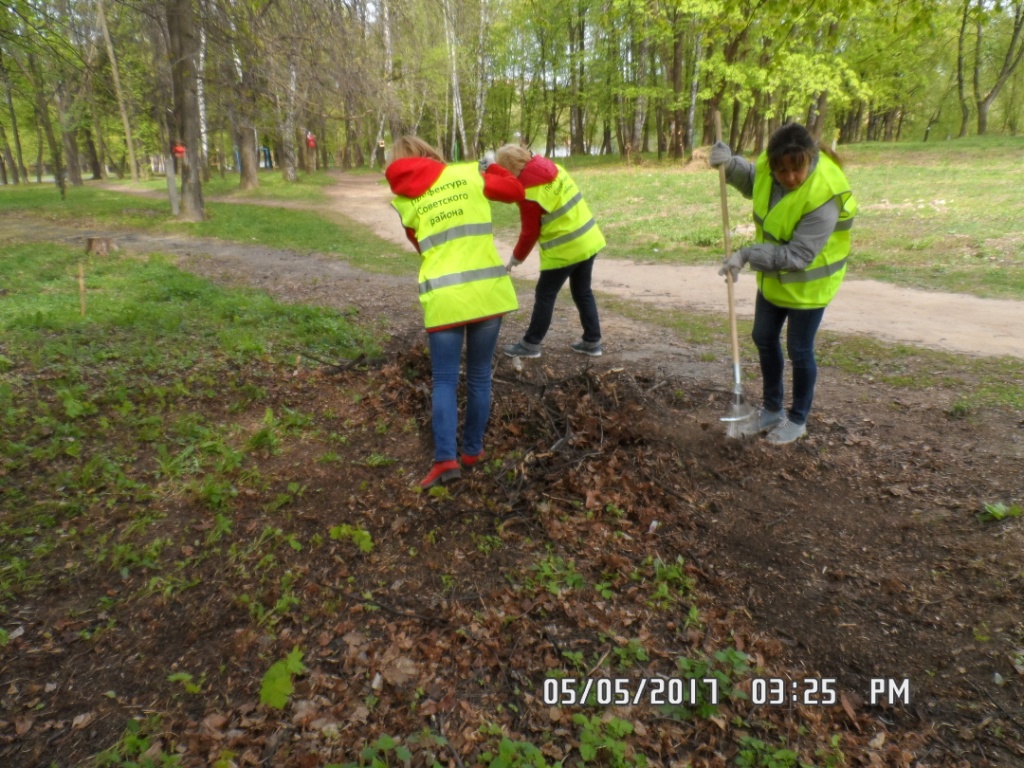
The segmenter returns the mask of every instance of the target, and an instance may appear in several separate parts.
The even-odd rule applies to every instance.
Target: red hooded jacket
[[[542,216],[547,213],[539,203],[525,199],[519,203],[521,223],[521,229],[519,239],[513,251],[513,255],[519,262],[524,261],[539,239]],[[558,172],[554,163],[545,157],[534,155],[519,174],[518,178],[524,189],[547,184],[555,180]]]
[[[409,198],[415,198],[425,193],[437,180],[444,169],[445,164],[429,158],[404,158],[392,162],[386,169],[385,176],[394,194]],[[484,194],[487,199],[507,203],[523,203],[525,194],[522,184],[508,170],[492,163],[484,174]],[[404,227],[407,236],[418,252],[421,250],[414,229]]]

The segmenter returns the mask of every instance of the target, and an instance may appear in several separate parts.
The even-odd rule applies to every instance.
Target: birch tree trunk
[[[111,66],[112,80],[125,134],[125,139],[129,162],[131,180],[134,182],[138,181],[138,172],[136,164],[134,145],[129,117],[122,88],[115,54],[105,15],[103,0],[97,0],[97,17],[106,47]]]
[[[473,158],[477,157],[481,150],[480,143],[486,105],[486,85],[487,81],[486,60],[486,50],[490,20],[490,0],[480,0],[480,20],[478,33],[477,64],[477,84],[475,98],[475,104],[476,121],[474,127],[473,138],[469,150]]]
[[[287,182],[293,183],[297,181],[296,153],[296,113],[298,78],[297,65],[292,57],[289,63],[288,83],[286,89],[283,119],[280,129],[281,133],[281,165],[283,179]]]
[[[966,85],[965,70],[967,27],[969,19],[969,13],[972,0],[965,0],[963,6],[958,41],[957,70],[957,79],[958,93],[961,110],[961,123],[959,135],[962,138],[967,136],[970,113],[966,92]]]
[[[451,141],[449,158],[456,161],[460,160],[458,149],[461,140],[461,145],[465,150],[466,144],[466,134],[464,121],[462,100],[458,69],[458,51],[457,22],[452,0],[442,0],[445,34],[450,63],[451,98],[453,118]]]
[[[696,104],[699,85],[702,56],[703,33],[699,31],[696,36],[693,55],[694,67],[691,83],[689,106],[687,120],[686,143],[686,150],[692,152],[694,143]]]

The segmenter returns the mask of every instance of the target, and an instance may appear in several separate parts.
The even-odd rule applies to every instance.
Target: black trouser
[[[592,270],[597,254],[586,260],[560,268],[541,271],[535,290],[535,301],[529,326],[523,338],[529,344],[540,344],[545,336],[551,323],[554,306],[558,294],[567,279],[569,281],[571,294],[578,311],[583,331],[583,340],[591,343],[600,341],[601,333],[596,302],[591,287]]]

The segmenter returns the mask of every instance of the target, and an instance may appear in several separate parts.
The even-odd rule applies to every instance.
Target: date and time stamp
[[[667,677],[629,678],[595,677],[579,678],[545,678],[542,691],[542,702],[550,706],[695,706],[699,704],[717,705],[721,696],[720,681],[716,678],[671,678]],[[831,706],[840,704],[838,681],[834,678],[803,678],[790,680],[779,677],[755,677],[750,679],[748,698],[753,706]],[[910,680],[894,678],[874,678],[869,680],[865,698],[871,706],[905,706],[910,704]]]

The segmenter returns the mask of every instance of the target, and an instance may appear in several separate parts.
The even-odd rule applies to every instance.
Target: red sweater
[[[445,164],[429,158],[404,158],[391,163],[386,170],[385,175],[394,194],[409,198],[415,198],[425,193],[437,180],[445,168]],[[524,190],[522,184],[509,171],[495,164],[491,164],[484,175],[484,194],[487,199],[507,203],[522,203],[524,199]],[[419,253],[419,245],[415,230],[405,227],[406,235]]]
[[[520,262],[526,258],[539,239],[542,217],[547,211],[537,202],[525,199],[519,203],[521,222],[521,229],[519,239],[513,251],[513,256]],[[539,186],[552,182],[557,176],[558,171],[554,163],[545,157],[534,155],[519,174],[518,178],[524,188]]]

